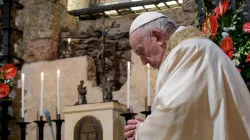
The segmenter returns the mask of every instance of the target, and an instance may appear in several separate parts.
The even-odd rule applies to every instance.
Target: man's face
[[[151,37],[146,37],[148,36],[142,35],[138,36],[136,33],[132,33],[130,36],[130,44],[133,50],[140,58],[143,64],[144,65],[148,63],[154,68],[157,69],[159,69],[163,56],[165,52],[166,42],[164,34],[161,34],[161,33],[157,31],[157,32],[152,34]]]

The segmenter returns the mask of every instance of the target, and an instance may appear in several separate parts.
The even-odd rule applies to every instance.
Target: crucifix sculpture
[[[105,71],[105,51],[106,47],[105,46],[106,40],[106,36],[111,29],[114,28],[118,28],[119,26],[119,24],[116,24],[116,21],[113,21],[111,25],[112,26],[105,26],[105,18],[103,18],[103,22],[102,25],[103,23],[102,31],[102,35],[100,39],[101,45],[101,49],[102,47],[100,54],[98,55],[101,59],[102,75],[101,83],[104,85],[102,85],[103,87],[103,102],[107,102],[107,100],[105,100],[106,86],[106,82],[107,78],[105,74],[106,74]],[[111,98],[110,102],[112,100]]]

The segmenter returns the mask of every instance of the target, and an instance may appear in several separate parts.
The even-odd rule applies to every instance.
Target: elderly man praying
[[[143,64],[149,63],[154,68],[159,69],[156,86],[156,93],[152,108],[152,114],[148,116],[144,122],[139,119],[133,120],[129,120],[124,133],[125,137],[129,140],[222,140],[250,140],[250,95],[246,86],[239,73],[231,61],[218,46],[201,33],[198,29],[190,26],[186,27],[181,26],[177,28],[171,19],[161,13],[155,12],[146,12],[137,17],[132,23],[130,31],[130,43],[133,50],[140,57]]]

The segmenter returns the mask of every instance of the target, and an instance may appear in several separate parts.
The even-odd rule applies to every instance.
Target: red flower
[[[250,52],[247,57],[245,62],[250,62]]]
[[[0,71],[2,71],[4,75],[4,79],[11,79],[15,77],[17,73],[17,67],[13,64],[8,64],[6,65],[1,68],[0,67]]]
[[[8,96],[9,92],[10,92],[10,88],[7,84],[3,83],[0,83],[0,98],[2,98]]]
[[[225,52],[226,56],[227,54],[229,58],[232,59],[234,52],[233,42],[231,37],[227,37],[223,39],[221,45],[220,44],[221,49]]]
[[[208,16],[205,20],[202,26],[202,33],[205,34],[210,34],[211,39],[212,38],[215,37],[216,34],[218,29],[218,24],[217,17],[212,15],[210,16]]]
[[[243,27],[243,30],[246,32],[250,33],[250,22],[246,23],[245,23]]]
[[[227,12],[229,6],[229,2],[228,1],[224,1],[220,3],[214,10],[214,14],[218,17],[219,14],[221,17]]]

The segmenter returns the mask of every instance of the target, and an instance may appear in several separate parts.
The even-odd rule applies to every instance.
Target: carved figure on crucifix
[[[113,101],[113,92],[112,94],[113,90],[113,83],[112,85],[114,78],[112,77],[111,77],[107,78],[107,80],[105,90],[104,98],[104,102],[108,102]]]
[[[105,103],[105,94],[106,82],[107,78],[106,80],[105,65],[105,51],[106,47],[105,46],[106,40],[106,36],[111,29],[114,28],[118,28],[119,26],[119,24],[116,24],[116,21],[113,21],[111,25],[112,26],[106,27],[104,23],[105,23],[104,18],[103,20],[103,26],[102,37],[100,38],[101,46],[102,49],[101,50],[97,57],[100,58],[101,62],[102,74],[103,79],[102,77],[101,82],[103,89],[103,100]],[[107,28],[107,32],[106,30]]]

